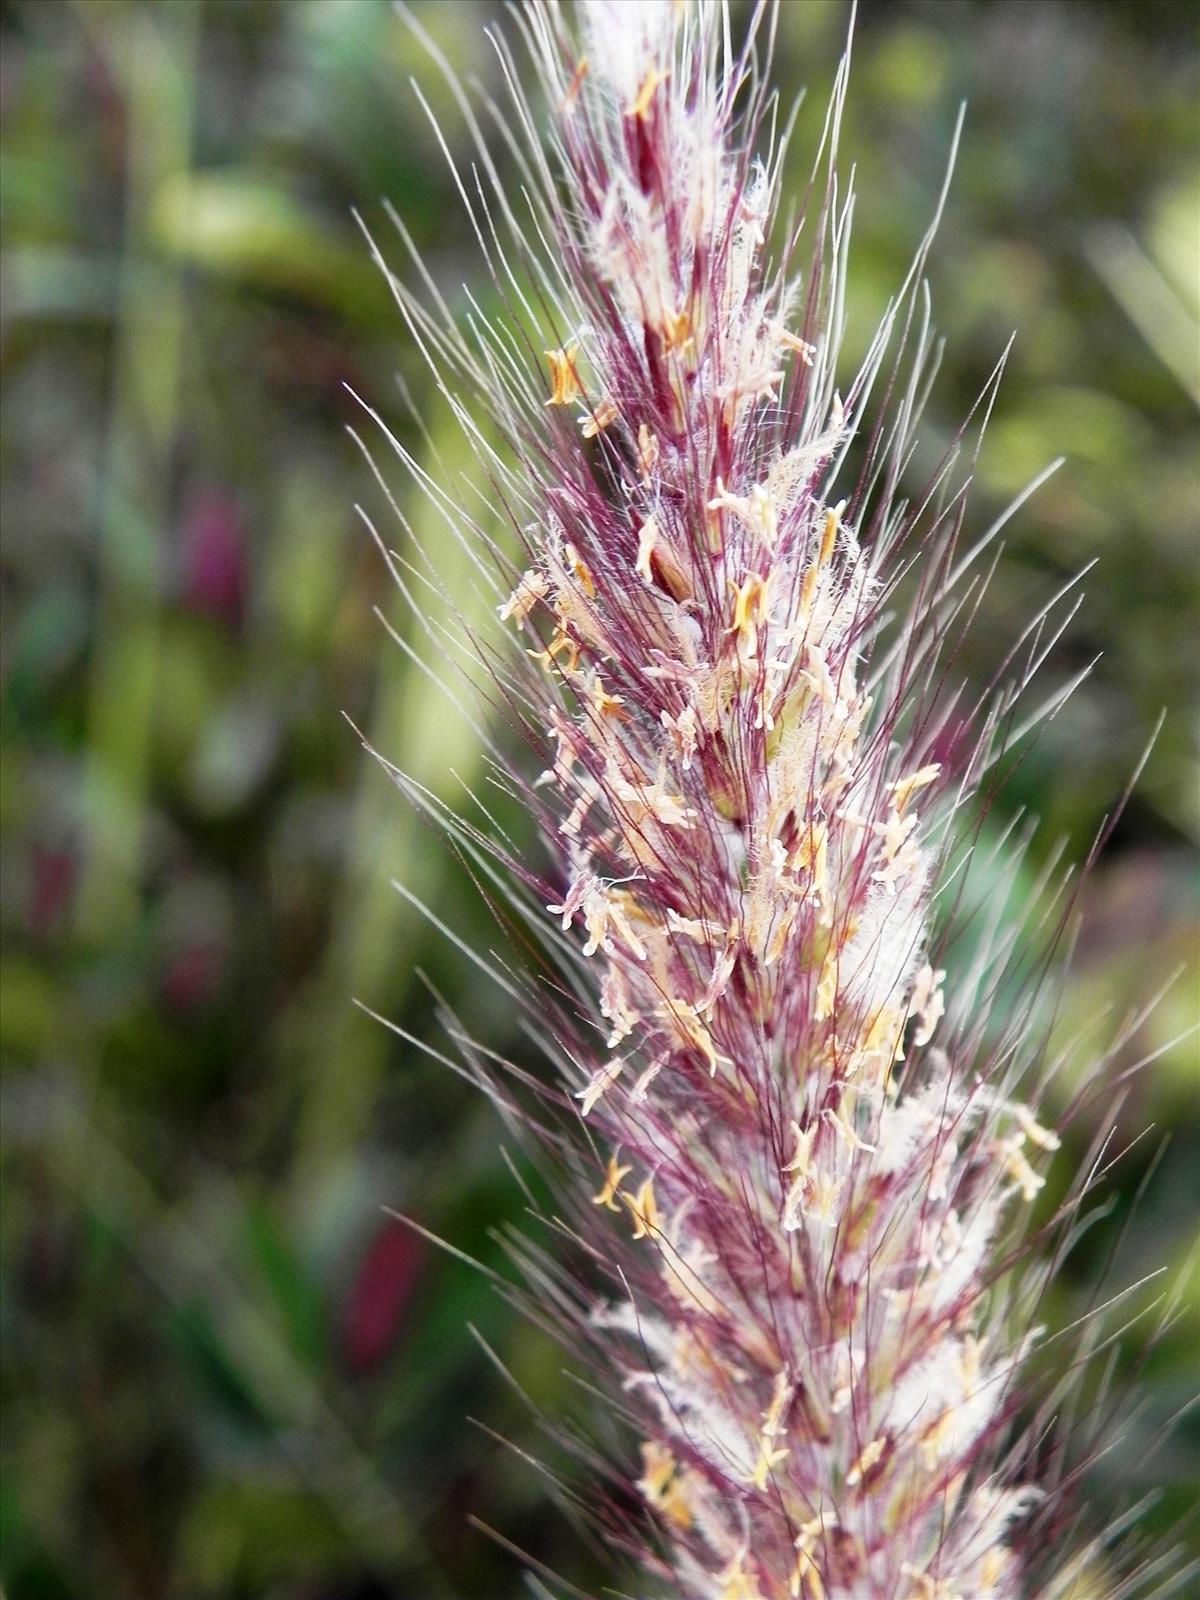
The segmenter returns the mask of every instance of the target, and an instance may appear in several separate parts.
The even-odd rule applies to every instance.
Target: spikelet
[[[516,130],[527,191],[520,207],[504,193],[475,122],[487,197],[461,186],[508,317],[462,329],[390,277],[410,328],[474,442],[495,504],[524,549],[495,599],[513,649],[484,643],[492,694],[540,753],[541,779],[508,774],[542,834],[545,870],[456,818],[442,818],[509,908],[551,951],[560,976],[529,1001],[535,1028],[566,1084],[545,1089],[531,1118],[559,1175],[561,1215],[589,1253],[602,1299],[531,1249],[523,1256],[533,1312],[601,1370],[638,1428],[619,1463],[644,1510],[602,1502],[594,1512],[611,1543],[643,1564],[645,1593],[726,1600],[1004,1600],[1025,1592],[1017,1530],[1043,1493],[1004,1444],[1016,1373],[1034,1333],[1014,1338],[1002,1254],[1017,1215],[1039,1192],[1057,1140],[1018,1094],[1020,1042],[998,1044],[979,1015],[986,976],[953,982],[938,965],[931,903],[950,865],[951,821],[997,754],[997,728],[1024,681],[984,710],[975,734],[937,689],[940,645],[952,626],[972,557],[955,553],[961,502],[939,473],[925,520],[893,498],[930,356],[918,281],[927,239],[891,314],[843,396],[835,387],[849,197],[817,183],[812,259],[794,270],[795,240],[773,235],[783,143],[753,154],[771,100],[752,48],[734,56],[721,7],[662,0],[589,0],[575,24],[553,3],[519,13],[546,110],[529,109],[506,43],[497,42],[514,101],[495,115]],[[486,530],[413,466],[419,484],[479,553],[481,580],[507,561]],[[916,557],[916,598],[888,633],[888,606],[909,557]],[[841,73],[826,129],[830,172],[846,79]],[[890,403],[872,420],[869,395],[887,360]],[[915,354],[895,354],[915,314]],[[511,1112],[508,1087],[488,1077],[490,1092]]]

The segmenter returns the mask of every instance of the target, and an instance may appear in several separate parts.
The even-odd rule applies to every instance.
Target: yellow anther
[[[788,1448],[776,1449],[770,1448],[765,1442],[760,1445],[759,1457],[749,1481],[754,1488],[760,1491],[765,1490],[774,1467],[786,1459],[789,1453]]]
[[[634,1224],[632,1236],[634,1240],[639,1240],[650,1236],[658,1231],[659,1217],[651,1179],[647,1178],[633,1197],[622,1192],[621,1197],[629,1210]]]
[[[912,1040],[915,1046],[922,1047],[930,1041],[945,1012],[945,1001],[942,984],[946,975],[944,969],[934,969],[926,962],[918,971],[908,1005],[908,1015],[918,1021]]]
[[[648,584],[653,584],[653,575],[651,560],[658,537],[658,527],[652,516],[646,520],[639,531],[638,553],[635,563],[635,572]]]
[[[952,1448],[956,1432],[954,1413],[948,1410],[942,1413],[940,1417],[926,1429],[922,1437],[921,1446],[924,1463],[927,1470],[932,1472],[945,1454]]]
[[[827,1174],[821,1173],[809,1182],[809,1196],[803,1211],[806,1216],[826,1227],[833,1226],[838,1219],[838,1202],[840,1195],[840,1185],[838,1181]]]
[[[788,1369],[784,1367],[776,1374],[773,1391],[768,1408],[763,1414],[763,1424],[761,1432],[765,1438],[772,1438],[784,1431],[782,1420],[794,1393],[794,1387],[790,1382]]]
[[[574,71],[560,106],[560,113],[564,114],[572,108],[579,94],[583,82],[589,70],[588,60],[585,56],[580,59]]]
[[[595,585],[589,568],[572,545],[568,543],[565,548],[565,552],[570,570],[580,584],[588,598],[593,598],[595,594]]]
[[[638,549],[634,570],[648,585],[656,585],[656,579],[662,583],[675,600],[682,602],[692,595],[692,587],[688,575],[670,544],[663,536],[654,518],[650,517],[640,527],[638,539]]]
[[[805,619],[811,609],[821,571],[828,563],[832,555],[841,514],[847,502],[843,501],[826,511],[821,540],[815,560],[806,568],[801,584],[798,606],[798,614],[801,619]]]
[[[600,1191],[592,1197],[592,1203],[614,1212],[619,1210],[616,1199],[620,1192],[621,1181],[632,1169],[631,1167],[618,1165],[617,1157],[613,1154],[607,1163],[604,1183]]]
[[[579,658],[579,645],[559,627],[549,643],[542,651],[527,651],[526,654],[541,664],[548,671],[553,670],[558,655],[566,651],[568,659],[560,665],[560,670],[567,676],[573,675],[577,667]]]
[[[768,619],[767,601],[769,578],[764,580],[758,573],[750,573],[740,586],[728,580],[735,597],[734,603],[733,622],[727,633],[745,633]]]
[[[686,345],[692,334],[692,324],[690,314],[685,310],[676,313],[668,310],[665,314],[661,330],[661,335],[663,350],[669,353]]]
[[[610,717],[620,720],[628,720],[628,713],[623,710],[625,703],[624,697],[609,694],[603,687],[598,676],[590,694],[591,705],[600,717]]]
[[[667,1520],[682,1530],[689,1528],[694,1520],[688,1493],[695,1475],[680,1469],[671,1451],[653,1441],[648,1441],[641,1446],[644,1467],[643,1474],[637,1484],[648,1503],[662,1513]]]
[[[696,1007],[680,999],[668,999],[664,1013],[665,1017],[672,1025],[683,1043],[694,1048],[702,1055],[708,1066],[710,1077],[715,1077],[719,1059],[711,1033],[698,1014]]]
[[[645,422],[639,424],[637,448],[637,464],[639,472],[643,479],[648,479],[658,463],[660,456],[660,448],[658,439]]]
[[[956,1590],[951,1588],[950,1579],[935,1579],[928,1573],[922,1572],[906,1561],[901,1566],[902,1573],[911,1579],[914,1586],[908,1595],[908,1600],[963,1600],[963,1596]]]
[[[545,405],[571,405],[583,390],[575,366],[575,358],[578,348],[577,342],[572,342],[569,346],[555,350],[545,350],[551,373],[551,394]]]
[[[1006,1141],[1003,1147],[1005,1156],[1005,1172],[1017,1185],[1025,1201],[1032,1201],[1045,1183],[1045,1179],[1034,1171],[1019,1147],[1021,1135],[1017,1135],[1014,1139]]]
[[[589,937],[583,948],[583,955],[589,956],[602,946],[611,950],[610,937],[613,932],[619,934],[631,954],[639,961],[647,959],[647,952],[632,924],[631,917],[637,917],[640,909],[636,900],[626,893],[592,888],[583,900],[583,914]]]
[[[863,1479],[878,1463],[886,1450],[887,1438],[881,1435],[867,1444],[847,1475],[846,1482],[847,1486],[852,1488],[858,1485]]]
[[[681,1530],[686,1530],[692,1526],[694,1518],[688,1491],[693,1474],[681,1473],[670,1483],[661,1504],[661,1510],[668,1521]]]
[[[799,1600],[802,1581],[807,1584],[812,1600],[824,1600],[825,1591],[819,1568],[811,1553],[827,1530],[826,1513],[822,1512],[815,1518],[803,1524],[794,1542],[797,1553],[797,1561],[790,1580],[789,1591],[794,1600]]]
[[[746,1551],[739,1552],[719,1576],[717,1580],[722,1586],[718,1592],[719,1600],[762,1600],[761,1592],[755,1578],[745,1570],[745,1561]]]
[[[684,917],[675,912],[673,908],[667,908],[667,927],[669,932],[686,936],[698,942],[708,944],[726,937],[727,930],[722,924],[708,919],[700,919]]]
[[[973,1391],[981,1373],[983,1344],[973,1335],[967,1334],[964,1338],[955,1362],[955,1369],[962,1385],[965,1396],[969,1397]]]
[[[838,1134],[848,1146],[869,1153],[875,1153],[876,1146],[867,1143],[861,1139],[849,1123],[837,1112],[830,1108],[825,1108],[822,1115],[835,1129]]]
[[[745,496],[736,495],[726,488],[719,476],[716,481],[716,494],[706,503],[708,511],[726,510],[736,515],[769,549],[773,549],[778,539],[778,517],[776,504],[766,483],[754,484]]]
[[[793,1178],[785,1195],[781,1223],[785,1232],[795,1232],[801,1225],[802,1206],[809,1192],[810,1180],[806,1173],[800,1173]]]
[[[1027,1107],[1021,1104],[1014,1104],[1012,1108],[1013,1114],[1023,1134],[1037,1147],[1051,1151],[1059,1149],[1061,1142],[1057,1134],[1038,1123]]]
[[[745,520],[766,546],[773,549],[778,539],[778,519],[776,506],[769,490],[765,484],[755,484],[746,498]]]
[[[584,438],[594,438],[614,421],[619,414],[619,409],[613,400],[605,397],[590,414],[581,419],[581,431]]]
[[[657,68],[652,66],[644,78],[634,101],[626,110],[625,116],[642,120],[646,118],[659,84],[665,81],[667,74],[659,72]]]
[[[826,824],[814,821],[801,836],[791,855],[790,864],[793,871],[808,871],[810,878],[809,895],[816,901],[824,900],[827,887],[827,867],[828,833]]]
[[[798,615],[801,620],[806,619],[811,608],[820,571],[819,563],[813,563],[805,571],[802,581],[798,604]]]
[[[831,947],[824,959],[817,984],[816,1003],[814,1011],[814,1021],[826,1021],[833,1014],[838,988],[838,962],[835,950]]]
[[[822,1509],[817,1516],[802,1525],[794,1542],[795,1547],[799,1550],[812,1550],[825,1532],[836,1525],[836,1518]]]
[[[816,347],[792,333],[782,325],[776,328],[777,338],[782,346],[798,355],[804,365],[811,367],[816,351]]]
[[[775,924],[763,955],[763,964],[767,967],[774,965],[781,957],[787,945],[796,917],[796,906],[794,902],[775,918]]]
[[[718,476],[716,480],[716,491],[714,497],[707,501],[706,507],[711,513],[726,508],[736,511],[741,504],[741,499],[726,488],[722,478]]]
[[[903,815],[913,794],[932,783],[938,776],[941,770],[940,764],[930,764],[899,780],[889,786],[892,798],[892,804],[899,815]]]
[[[575,1092],[574,1097],[581,1101],[580,1115],[586,1118],[594,1108],[596,1104],[622,1071],[624,1063],[620,1061],[614,1061],[597,1070],[583,1090]]]
[[[828,563],[833,553],[837,531],[842,513],[848,503],[844,500],[826,511],[825,521],[817,559],[818,565],[823,566]]]
[[[631,1097],[635,1102],[642,1103],[647,1099],[649,1086],[660,1073],[666,1061],[666,1057],[659,1057],[649,1065],[636,1081],[631,1093]]]
[[[807,1585],[812,1600],[824,1600],[825,1590],[818,1566],[808,1550],[798,1547],[796,1563],[792,1573],[789,1585],[789,1594],[796,1600],[800,1599],[802,1582]]]
[[[497,611],[501,622],[515,620],[518,628],[523,628],[528,615],[537,604],[546,597],[549,589],[548,579],[542,574],[531,570],[525,572],[511,595]]]
[[[894,1063],[903,1057],[904,1016],[893,1007],[883,1006],[873,1017],[861,1046],[861,1055],[885,1083]]]
[[[807,1174],[810,1166],[812,1146],[816,1131],[816,1124],[806,1130],[801,1129],[797,1122],[792,1121],[790,1126],[795,1143],[795,1152],[792,1158],[781,1170],[786,1173],[796,1172],[802,1176]]]
[[[725,405],[726,416],[731,419],[736,416],[741,401],[748,398],[777,401],[777,387],[785,381],[786,374],[783,370],[764,367],[736,377],[718,392]]]
[[[646,1441],[640,1447],[643,1460],[643,1473],[636,1485],[652,1503],[656,1503],[675,1471],[676,1463],[672,1452],[654,1441]]]
[[[1008,1551],[1002,1547],[993,1547],[984,1554],[979,1567],[979,1582],[985,1591],[999,1587],[1001,1581],[1012,1559]]]

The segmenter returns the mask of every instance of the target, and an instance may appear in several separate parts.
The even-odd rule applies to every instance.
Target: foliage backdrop
[[[452,102],[395,11],[377,0],[13,0],[0,11],[3,138],[3,843],[0,1581],[9,1600],[273,1596],[328,1600],[516,1594],[518,1563],[467,1525],[472,1513],[582,1584],[603,1569],[546,1510],[536,1475],[466,1415],[537,1447],[526,1412],[466,1330],[473,1323],[547,1413],[574,1402],[560,1356],[512,1317],[479,1276],[387,1218],[392,1205],[489,1263],[522,1206],[488,1108],[351,1003],[355,998],[437,1045],[433,988],[498,1048],[529,1056],[501,1005],[390,886],[399,877],[479,947],[492,936],[467,880],[397,798],[345,722],[452,799],[479,761],[471,737],[411,670],[373,612],[411,633],[352,505],[388,510],[346,433],[366,396],[422,458],[459,448],[438,418],[422,441],[402,396],[427,404],[427,383],[349,212],[386,237],[385,196],[408,221],[446,293],[481,277],[445,166],[407,80],[418,73],[460,156],[467,148]],[[1182,965],[1189,969],[1138,1033],[1128,1059],[1160,1049],[1122,1114],[1127,1139],[1155,1125],[1113,1174],[1113,1213],[1061,1275],[1050,1317],[1060,1324],[1083,1312],[1108,1253],[1114,1289],[1161,1265],[1183,1315],[1140,1372],[1123,1359],[1118,1382],[1141,1382],[1147,1407],[1130,1440],[1090,1480],[1096,1505],[1165,1481],[1164,1526],[1187,1501],[1197,1432],[1180,1429],[1151,1464],[1144,1448],[1193,1387],[1200,1267],[1186,1255],[1200,1159],[1195,1040],[1170,1044],[1195,1015],[1197,763],[1190,741],[1197,590],[1197,13],[1186,0],[882,0],[862,6],[846,142],[860,186],[848,352],[861,347],[920,234],[939,181],[958,100],[969,100],[966,138],[934,267],[935,315],[950,340],[926,435],[931,456],[969,405],[1011,330],[1019,331],[976,485],[978,528],[1055,453],[1069,462],[1016,520],[967,665],[982,680],[1035,599],[1095,556],[1086,605],[1049,666],[1048,690],[1102,649],[1100,664],[1000,797],[1045,819],[1033,865],[1062,834],[1083,854],[1165,706],[1169,716],[1122,822],[1090,879],[1061,1026],[1106,1032]],[[796,142],[798,182],[848,16],[839,0],[784,0],[778,82],[811,89]],[[483,3],[425,0],[420,16],[460,71],[496,83]]]

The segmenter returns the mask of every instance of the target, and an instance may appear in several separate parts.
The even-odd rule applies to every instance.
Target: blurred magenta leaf
[[[425,1252],[422,1242],[413,1231],[395,1219],[385,1218],[370,1240],[358,1266],[341,1311],[343,1357],[354,1376],[366,1376],[381,1364],[394,1344],[400,1323],[411,1298]]]

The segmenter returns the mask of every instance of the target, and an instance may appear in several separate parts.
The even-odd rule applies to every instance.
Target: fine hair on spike
[[[995,888],[1032,838],[1026,819],[990,816],[1002,780],[1080,680],[1038,702],[1033,680],[1078,607],[1074,579],[993,649],[994,681],[974,696],[954,666],[996,562],[1000,532],[1058,465],[1053,462],[982,533],[968,526],[967,492],[1005,357],[925,482],[914,482],[917,432],[940,357],[925,274],[964,121],[960,111],[930,223],[857,366],[843,347],[855,195],[838,166],[851,48],[846,45],[804,192],[780,193],[793,125],[770,78],[780,5],[759,0],[736,18],[724,0],[524,0],[490,36],[500,99],[461,84],[414,9],[399,7],[467,127],[475,156],[461,167],[417,87],[483,261],[478,283],[449,299],[398,213],[387,211],[407,267],[361,225],[435,391],[462,433],[461,459],[416,458],[368,404],[366,419],[460,557],[456,584],[411,536],[403,501],[376,477],[408,538],[400,553],[367,524],[420,631],[395,640],[478,731],[487,773],[461,811],[379,755],[404,797],[446,834],[501,929],[495,950],[473,949],[405,887],[396,885],[514,1006],[545,1072],[506,1060],[441,1007],[451,1046],[429,1052],[486,1093],[513,1137],[534,1148],[552,1198],[528,1234],[506,1228],[496,1288],[570,1352],[591,1430],[563,1421],[546,1488],[628,1592],[666,1600],[1133,1600],[1186,1584],[1170,1555],[1113,1565],[1095,1538],[1067,1534],[1071,1488],[1105,1441],[1076,1409],[1080,1373],[1115,1337],[1100,1308],[1067,1336],[1045,1338],[1039,1306],[1113,1158],[1115,1108],[1055,1216],[1034,1235],[1027,1220],[1061,1141],[1039,1108],[1061,1060],[1047,1049],[1079,879],[1051,862],[1022,901]],[[1087,1093],[1121,1094],[1109,1073],[1129,1033],[1107,1041]]]

